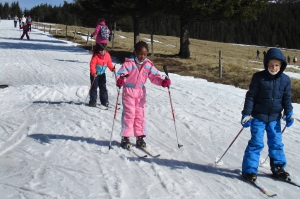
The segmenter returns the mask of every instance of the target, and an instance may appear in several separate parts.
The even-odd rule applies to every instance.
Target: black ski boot
[[[129,137],[123,137],[121,141],[120,146],[124,149],[130,149],[131,144],[130,143]]]
[[[246,180],[251,182],[255,182],[257,178],[257,175],[253,173],[251,173],[247,174],[243,175],[243,176]]]
[[[279,179],[285,180],[287,181],[291,181],[290,174],[283,169],[282,166],[283,165],[275,165],[275,167],[276,168],[272,169],[273,176]]]
[[[95,102],[91,102],[90,100],[89,105],[91,107],[96,107],[97,103]]]
[[[138,136],[136,140],[136,147],[139,148],[146,148],[146,144],[144,140],[142,139],[146,136],[142,135],[144,136]]]

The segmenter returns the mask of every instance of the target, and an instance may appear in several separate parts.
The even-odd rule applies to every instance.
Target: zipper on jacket
[[[272,82],[273,84],[272,95],[272,100],[271,98],[272,102],[271,100],[271,106],[268,112],[268,120],[269,122],[270,113],[273,107],[274,99],[275,86],[276,84],[275,83],[276,79],[275,78]]]

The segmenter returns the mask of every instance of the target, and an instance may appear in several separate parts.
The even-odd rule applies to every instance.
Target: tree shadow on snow
[[[66,44],[68,43],[63,41],[57,40],[45,40],[35,39],[30,36],[32,35],[29,35],[30,39],[30,41],[39,42],[54,43]],[[2,39],[8,40],[21,41],[20,38],[4,38]],[[26,36],[24,36],[23,40],[27,40]]]
[[[77,60],[66,60],[58,59],[54,59],[54,60],[66,62],[70,62],[83,63],[87,64],[90,62],[81,62]]]
[[[86,53],[86,51],[82,50],[82,49],[75,46],[68,46],[50,45],[52,41],[53,40],[49,41],[45,40],[44,41],[49,43],[50,44],[42,43],[32,43],[31,40],[27,40],[25,37],[23,40],[18,40],[21,41],[17,43],[5,42],[1,42],[0,44],[0,48],[3,49],[17,49],[36,50],[45,51],[50,50],[48,51],[69,52],[75,52]],[[37,40],[35,41],[39,41],[41,40]]]
[[[57,102],[53,101],[55,102],[49,101],[34,101],[33,104],[43,104],[58,105],[64,104],[79,105],[85,105],[85,103],[83,102],[78,102],[76,103],[72,101],[67,102],[59,101],[61,102]]]
[[[192,170],[196,170],[201,172],[214,174],[234,179],[238,179],[243,181],[243,180],[238,174],[238,169],[223,168],[215,166],[215,164],[209,164],[207,165],[189,162],[171,159],[153,158],[142,158],[144,159],[139,158],[131,157],[126,158],[131,161],[142,161],[150,163],[154,163],[162,166],[169,167],[173,170],[177,169],[183,169],[183,170],[187,168]]]
[[[95,144],[101,146],[109,146],[109,141],[97,140],[93,138],[89,138],[72,136],[65,135],[49,134],[32,134],[27,136],[38,141],[43,144],[48,144],[52,141],[50,140],[66,140],[77,141],[86,142],[90,144]]]

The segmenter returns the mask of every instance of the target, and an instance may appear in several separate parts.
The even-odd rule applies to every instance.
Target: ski
[[[151,152],[144,148],[140,147],[136,147],[136,145],[135,143],[131,143],[132,146],[134,146],[138,149],[142,151],[148,155],[154,158],[156,158],[160,157],[160,154],[155,154],[157,155],[152,154]]]
[[[262,193],[269,197],[274,197],[278,195],[276,194],[270,193],[265,190],[264,188],[259,185],[258,184],[258,183],[251,181],[248,180],[244,178],[240,170],[237,170],[238,174],[247,182],[255,187],[255,188],[259,189]]]
[[[148,155],[143,155],[143,156],[136,153],[135,150],[134,150],[130,148],[127,148],[129,149],[125,149],[127,150],[135,155],[139,158],[146,158],[147,156]]]
[[[130,148],[128,148],[124,149],[132,153],[138,157],[139,158],[145,158],[148,156],[146,155],[140,155],[137,153],[136,152],[134,149]],[[120,142],[119,142],[115,140],[113,141],[118,145],[116,146],[120,146]]]
[[[295,182],[287,180],[286,180],[279,178],[274,177],[272,173],[261,172],[264,174],[270,177],[279,181],[285,182],[289,184],[293,185],[300,188],[300,185]]]

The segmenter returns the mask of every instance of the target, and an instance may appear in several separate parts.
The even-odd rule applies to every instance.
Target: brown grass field
[[[233,85],[240,88],[248,89],[252,75],[260,69],[263,69],[263,51],[267,51],[269,47],[258,46],[241,45],[193,39],[189,39],[190,43],[190,59],[182,59],[177,56],[179,49],[179,37],[154,35],[153,38],[154,42],[153,47],[154,55],[152,55],[152,46],[150,42],[150,35],[140,34],[140,39],[149,43],[149,58],[161,72],[162,66],[167,64],[169,72],[185,76],[193,76],[196,78],[202,78],[208,81],[224,84]],[[84,39],[78,34],[74,37],[74,31],[80,32],[80,34],[89,35],[94,31],[94,28],[88,28],[76,26],[68,26],[66,36],[66,25],[52,24],[50,33],[58,39],[72,41],[80,44],[81,48],[92,51],[92,42]],[[116,31],[113,49],[111,40],[108,46],[108,49],[111,55],[117,57],[122,63],[124,58],[130,56],[133,51],[133,32],[128,32]],[[291,78],[292,86],[292,101],[295,103],[300,103],[300,79]],[[300,50],[292,49],[281,49],[287,58],[288,54],[291,58],[289,65],[293,65],[292,59],[295,55],[299,61],[300,55]],[[219,52],[222,51],[222,78],[219,77]],[[292,68],[286,68],[286,72],[300,73],[300,70]],[[40,24],[39,27],[43,31],[45,25],[45,31],[49,31],[49,25]],[[256,59],[256,51],[260,50],[260,59]],[[52,29],[57,27],[57,31]],[[33,28],[36,27],[34,23]]]

